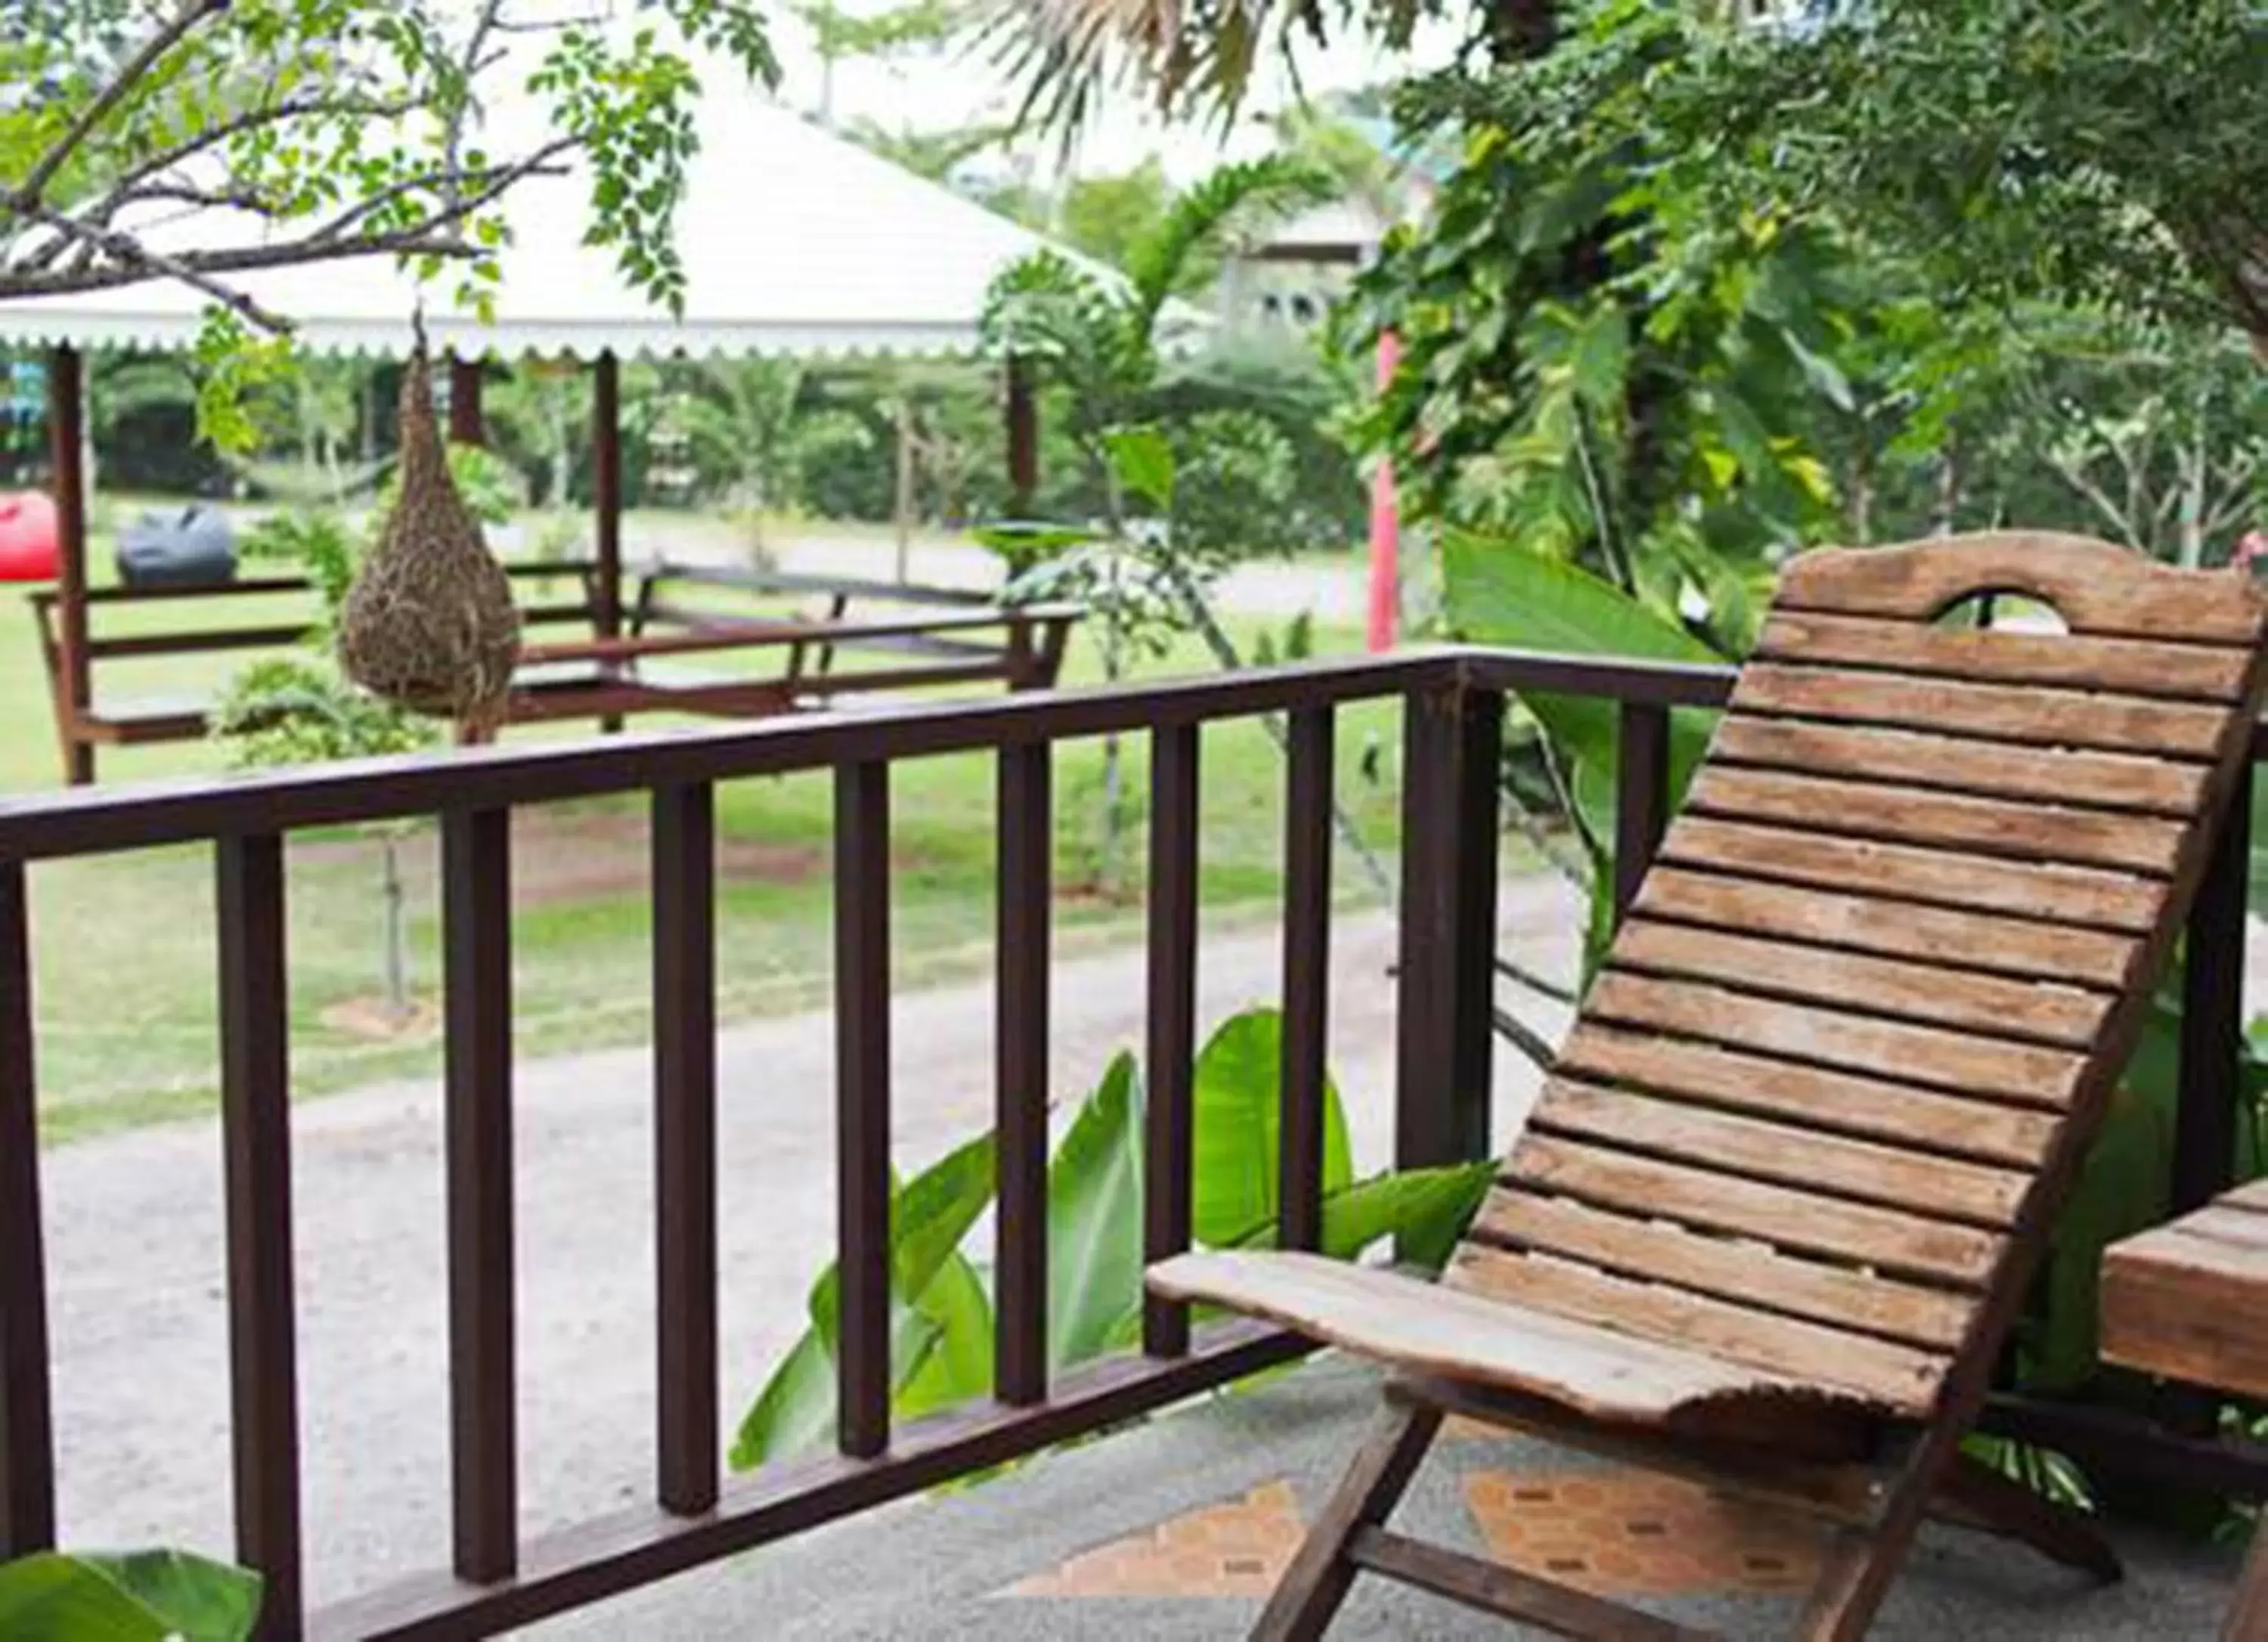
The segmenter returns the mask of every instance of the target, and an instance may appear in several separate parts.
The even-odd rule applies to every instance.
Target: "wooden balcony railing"
[[[468,1637],[523,1624],[1090,1432],[1299,1355],[1306,1342],[1247,1322],[1193,1329],[1185,1307],[1150,1301],[1138,1353],[1051,1378],[1046,1366],[1046,1170],[1052,744],[1111,732],[1150,737],[1145,1238],[1152,1258],[1189,1245],[1201,742],[1208,724],[1263,713],[1287,716],[1281,1235],[1296,1247],[1320,1235],[1334,714],[1346,703],[1399,698],[1405,728],[1395,1141],[1397,1164],[1420,1167],[1489,1154],[1500,733],[1506,693],[1541,689],[1618,700],[1623,721],[1616,894],[1626,905],[1666,823],[1668,710],[1722,702],[1729,669],[1447,650],[1114,688],[541,747],[496,749],[117,791],[79,790],[0,803],[0,1557],[49,1546],[55,1527],[26,874],[42,860],[202,842],[215,849],[236,1556],[268,1576],[265,1636]],[[303,1602],[284,839],[301,828],[433,816],[441,826],[453,1565],[309,1616]],[[516,806],[637,792],[651,804],[658,1366],[652,1503],[524,1543],[517,1489],[510,833]],[[840,1318],[838,1453],[721,1478],[718,1314],[715,784],[749,776],[822,769],[834,772]],[[991,1400],[893,1429],[889,1414],[890,769],[902,758],[973,750],[998,758],[998,1349]],[[2177,1208],[2199,1204],[2226,1182],[2233,1145],[2246,841],[2237,828],[2200,900],[2191,933]],[[2188,1434],[2010,1403],[2004,1421],[2066,1447],[2268,1493],[2268,1464]]]

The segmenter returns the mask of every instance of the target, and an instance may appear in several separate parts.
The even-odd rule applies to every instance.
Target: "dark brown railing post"
[[[55,629],[61,707],[58,716],[66,780],[77,786],[92,783],[95,771],[93,745],[82,736],[91,703],[88,606],[87,528],[88,497],[85,470],[85,361],[78,348],[66,344],[51,350],[48,364],[48,417],[58,541]]]
[[[232,1417],[237,1557],[266,1580],[259,1630],[262,1642],[284,1642],[302,1633],[303,1607],[289,1081],[288,978],[283,843],[277,834],[225,836],[218,844],[217,863],[221,1079],[232,1401]]]
[[[512,1576],[518,1563],[514,1291],[514,1232],[509,811],[449,811],[442,823],[446,1059],[445,1074],[454,1567],[459,1578],[484,1584]]]
[[[1401,1168],[1431,1167],[1486,1157],[1491,1147],[1492,1014],[1503,697],[1461,686],[1405,696],[1402,911],[1397,1005],[1396,1163]]]
[[[1001,1402],[1016,1406],[1042,1402],[1047,1395],[1048,1269],[1046,1194],[1049,1136],[1049,960],[1052,864],[1051,747],[1043,740],[1004,747],[998,766],[998,979],[996,1028],[998,1209],[996,1233],[996,1393]]]
[[[1616,820],[1614,861],[1614,908],[1617,925],[1633,903],[1666,831],[1668,811],[1670,710],[1660,703],[1624,701],[1620,708],[1617,759]]]
[[[1148,899],[1144,1204],[1145,1259],[1148,1263],[1168,1258],[1189,1248],[1192,1227],[1192,1081],[1195,1045],[1200,733],[1193,723],[1163,726],[1152,732]],[[1182,1357],[1190,1349],[1188,1306],[1145,1294],[1143,1321],[1144,1350],[1152,1357]]]
[[[706,783],[660,788],[652,795],[652,842],[656,1176],[658,1498],[666,1510],[696,1516],[715,1506],[718,1491],[716,962],[713,788]]]
[[[1290,716],[1285,826],[1285,893],[1280,1084],[1278,1240],[1284,1248],[1316,1248],[1321,1243],[1329,984],[1335,712],[1329,706],[1299,709]]]
[[[38,1142],[38,1121],[26,873],[20,864],[0,864],[0,1561],[49,1549],[55,1541],[54,1463]]]
[[[889,1441],[891,1375],[889,1312],[891,1232],[888,769],[879,762],[839,766],[836,777],[836,1014],[837,1050],[838,1369],[838,1447],[845,1455],[868,1459],[882,1454]]]

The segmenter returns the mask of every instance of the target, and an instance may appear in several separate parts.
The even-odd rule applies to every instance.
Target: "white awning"
[[[717,74],[699,105],[701,148],[692,160],[674,236],[689,281],[681,319],[625,287],[609,251],[582,245],[589,186],[578,171],[526,179],[505,201],[513,239],[500,257],[504,278],[488,325],[453,305],[460,273],[448,269],[423,289],[427,330],[437,348],[504,357],[665,354],[724,355],[961,354],[975,350],[985,291],[1002,269],[1049,242],[944,187],[911,173]],[[299,340],[315,351],[403,355],[420,285],[389,257],[271,269],[232,282],[266,307],[295,321]],[[0,344],[179,349],[195,338],[207,300],[180,282],[156,280],[117,290],[0,302]],[[243,223],[210,211],[144,230],[153,246],[242,242]],[[1182,307],[1175,329],[1204,326],[1204,316]]]

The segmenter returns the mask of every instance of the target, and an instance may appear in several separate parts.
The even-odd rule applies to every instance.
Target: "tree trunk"
[[[1957,449],[1949,443],[1939,459],[1936,495],[1932,517],[1932,534],[1941,536],[1951,534],[1956,527],[1962,499],[1962,478]]]
[[[895,537],[895,579],[902,586],[909,580],[909,555],[914,502],[914,446],[913,407],[909,399],[901,398],[896,408],[896,448],[894,519]]]
[[[404,909],[404,888],[400,870],[398,840],[390,831],[380,837],[383,917],[385,1003],[387,1013],[396,1023],[406,1020],[410,1009]]]
[[[1485,9],[1483,33],[1491,55],[1498,63],[1508,63],[1541,57],[1555,45],[1558,32],[1558,0],[1494,0]]]

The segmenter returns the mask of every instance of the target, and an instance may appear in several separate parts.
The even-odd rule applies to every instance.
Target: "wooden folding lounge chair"
[[[1300,1254],[1188,1254],[1151,1270],[1152,1291],[1263,1315],[1388,1365],[1387,1412],[1307,1538],[1253,1635],[1279,1639],[1321,1635],[1359,1570],[1381,1573],[1561,1634],[1630,1638],[1696,1635],[1653,1616],[1388,1531],[1384,1524],[1447,1412],[1478,1417],[1792,1505],[1831,1524],[1831,1544],[1796,1633],[1818,1639],[1862,1636],[1923,1517],[1935,1513],[2005,1533],[2108,1578],[2118,1565],[2095,1535],[1959,1454],[2068,1185],[2123,1068],[2242,774],[2264,689],[2267,603],[2241,574],[2176,571],[2079,537],[1998,534],[1801,556],[1787,571],[1755,658],[1502,1174],[1440,1283]],[[1938,625],[1948,607],[1987,593],[2037,600],[2059,614],[2065,633]]]

